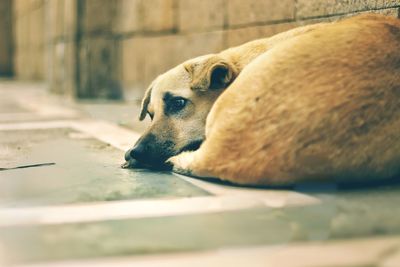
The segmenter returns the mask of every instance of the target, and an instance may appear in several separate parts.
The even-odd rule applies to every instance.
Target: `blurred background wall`
[[[13,73],[16,79],[45,81],[50,91],[80,98],[137,99],[141,97],[148,84],[159,74],[187,59],[200,55],[219,51],[225,48],[237,45],[256,38],[266,37],[297,26],[317,22],[334,20],[340,17],[367,12],[376,12],[399,17],[400,0],[208,0],[0,0],[0,75],[9,75]]]
[[[12,75],[13,67],[13,48],[12,27],[12,17],[11,8],[12,10],[11,0],[2,0],[0,3],[0,76],[8,76]]]

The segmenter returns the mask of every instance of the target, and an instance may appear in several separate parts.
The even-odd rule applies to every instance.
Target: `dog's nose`
[[[130,150],[127,150],[124,156],[125,160],[128,161],[131,159],[131,154],[130,156],[132,149],[128,149]]]
[[[143,160],[144,156],[145,158],[146,149],[145,145],[144,145],[140,143],[136,145],[132,148],[133,149],[128,150],[125,155],[125,159],[129,158],[130,159]]]

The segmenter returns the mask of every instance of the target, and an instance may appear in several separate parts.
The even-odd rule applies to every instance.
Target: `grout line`
[[[0,124],[0,131],[5,131],[24,130],[47,129],[62,128],[70,128],[71,126],[71,121],[69,120],[53,120],[51,121],[44,121],[28,122],[10,123],[6,123]]]
[[[11,123],[6,123],[0,124],[0,131],[26,130],[43,129],[66,128],[70,128],[87,134],[103,142],[108,143],[118,149],[123,150],[128,150],[140,136],[138,133],[132,131],[118,126],[112,123],[105,121],[87,119],[89,120],[64,120],[42,121],[31,122]]]
[[[316,15],[312,16],[300,17],[297,18],[297,21],[312,21],[318,19],[332,19],[330,18],[338,19],[342,18],[345,16],[349,16],[354,15],[371,12],[378,11],[383,11],[388,10],[395,9],[400,7],[400,6],[395,5],[397,6],[387,7],[373,8],[369,9],[365,9],[355,10],[347,12],[342,12],[327,14]]]
[[[140,134],[135,132],[131,130],[126,129],[109,122],[105,121],[95,120],[83,120],[79,121],[75,121],[71,123],[71,128],[84,133],[88,134],[101,141],[107,143],[116,148],[125,151],[132,147],[133,145],[140,136]]]
[[[398,247],[400,244],[400,236],[393,236],[391,237],[370,237],[353,240],[317,241],[310,241],[279,245],[267,245],[249,246],[234,248],[223,248],[203,251],[181,252],[159,254],[128,256],[122,256],[110,258],[102,257],[87,259],[73,259],[55,262],[41,263],[36,263],[15,267],[106,267],[110,266],[117,267],[184,267],[189,266],[193,267],[208,266],[214,267],[227,266],[250,266],[254,267],[273,266],[296,266],[300,267],[313,266],[375,266],[383,261],[379,258],[382,252]]]
[[[205,214],[240,210],[254,208],[275,208],[311,205],[319,202],[312,198],[302,198],[300,195],[295,198],[290,194],[275,192],[265,194],[247,195],[234,195],[194,197],[171,199],[133,200],[127,200],[108,202],[100,202],[85,204],[72,204],[53,206],[32,207],[24,208],[0,208],[0,227],[7,227],[38,224],[39,225],[48,225],[72,223],[81,223],[111,220],[149,218],[171,216],[178,216],[198,214]]]
[[[208,182],[203,180],[182,175],[175,173],[171,173],[176,176],[206,191],[218,196],[232,196],[245,197],[249,196],[258,197],[265,199],[267,198],[272,201],[276,198],[277,202],[274,203],[269,201],[267,205],[276,207],[280,206],[284,206],[288,204],[293,204],[296,202],[305,203],[303,202],[312,203],[317,203],[320,201],[318,199],[312,196],[290,190],[276,189],[255,188],[245,187],[238,187],[226,185],[219,184]],[[279,205],[279,197],[284,194],[288,196],[286,204],[280,203]]]
[[[6,208],[0,209],[0,227],[38,224],[43,225],[47,225],[71,223],[79,223],[109,220],[146,218],[185,215],[211,213],[230,211],[259,207],[265,207],[262,202],[257,199],[251,198],[241,199],[227,196],[213,197],[196,197],[171,199],[115,201],[111,202],[97,202],[93,204],[76,204],[55,206],[20,208]]]

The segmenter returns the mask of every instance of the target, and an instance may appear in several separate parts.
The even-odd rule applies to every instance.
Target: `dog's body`
[[[184,77],[191,85],[192,91],[213,95],[208,101],[212,102],[207,108],[206,138],[200,148],[192,152],[179,152],[169,160],[173,165],[176,172],[201,177],[215,177],[241,184],[283,185],[307,180],[354,181],[390,178],[400,174],[400,20],[378,15],[365,15],[330,24],[321,24],[279,40],[249,60],[237,60],[245,63],[240,70],[228,60],[211,57],[211,64],[207,63],[201,66],[191,63],[184,68],[188,74]],[[152,93],[151,98],[164,98]],[[154,111],[154,107],[150,107],[150,113]],[[247,53],[241,52],[239,56]]]
[[[140,120],[144,119],[148,113],[152,120],[150,127],[137,142],[133,149],[129,150],[125,156],[127,162],[124,167],[161,167],[167,159],[184,151],[197,149],[205,137],[205,125],[207,116],[215,101],[219,96],[250,62],[263,53],[283,41],[321,27],[323,23],[301,27],[279,34],[270,38],[260,39],[232,48],[225,50],[220,53],[201,56],[187,61],[181,64],[156,78],[148,88],[142,102]],[[184,110],[176,110],[181,101],[186,101]]]

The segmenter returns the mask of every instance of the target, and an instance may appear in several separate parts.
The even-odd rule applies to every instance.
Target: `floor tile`
[[[69,129],[49,129],[45,130],[15,131],[0,131],[0,156],[1,168],[21,166],[42,163],[52,163],[56,165],[0,171],[0,207],[13,207],[61,204],[129,199],[185,197],[208,195],[205,191],[168,173],[121,169],[120,165],[123,161],[123,152],[80,133]]]

